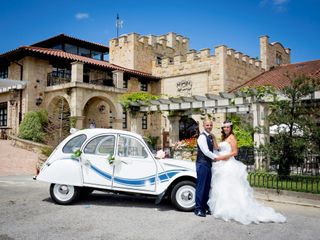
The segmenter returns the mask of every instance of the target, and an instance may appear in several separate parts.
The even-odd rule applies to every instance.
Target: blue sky
[[[115,20],[118,12],[123,22],[123,26],[120,30],[120,34],[135,32],[144,35],[160,35],[170,32],[175,32],[190,38],[190,48],[198,50],[205,48],[212,48],[222,44],[253,57],[259,56],[259,36],[266,35],[270,36],[270,42],[278,41],[292,50],[291,57],[291,63],[320,59],[320,0],[237,0],[233,1],[197,0],[162,0],[158,1],[148,0],[57,0],[54,1],[36,0],[22,1],[18,0],[0,0],[1,5],[0,26],[1,31],[0,44],[0,54],[24,45],[28,45],[62,33],[86,40],[108,45],[108,41],[116,36]]]

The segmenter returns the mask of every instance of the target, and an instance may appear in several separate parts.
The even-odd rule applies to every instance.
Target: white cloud
[[[287,6],[290,0],[260,0],[259,4],[261,8],[262,7],[265,7],[270,6],[277,12],[285,12],[287,10]]]
[[[77,13],[75,16],[76,19],[79,20],[88,19],[89,18],[89,14],[87,13]]]
[[[284,4],[288,2],[288,0],[273,0],[273,4],[276,5],[280,5]]]

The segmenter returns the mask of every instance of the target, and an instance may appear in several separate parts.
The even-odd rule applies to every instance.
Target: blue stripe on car
[[[143,178],[132,179],[116,177],[112,180],[116,183],[122,185],[138,187],[142,187],[148,185],[154,185],[155,183],[155,175],[152,175],[147,177]],[[187,170],[181,169],[174,169],[176,170],[171,170],[164,172],[159,173],[159,178],[160,182],[163,182],[168,181],[177,174],[181,172]],[[112,175],[107,173],[96,167],[92,165],[90,165],[91,169],[97,173],[101,176],[111,181],[112,177]]]

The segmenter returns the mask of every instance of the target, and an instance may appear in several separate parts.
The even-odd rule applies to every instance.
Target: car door
[[[114,165],[109,163],[109,159],[114,156],[116,137],[116,135],[110,134],[104,134],[106,135],[101,135],[94,138],[89,141],[84,148],[81,156],[83,177],[84,183],[92,185],[92,184],[97,185],[108,188],[112,187],[113,173],[114,169]]]
[[[154,159],[149,153],[146,144],[135,137],[123,134],[119,134],[117,145],[117,150],[115,158],[115,163],[114,180],[113,184],[114,188],[121,189],[138,191],[147,192],[154,192],[156,189],[156,185],[158,177],[157,174],[157,166]]]

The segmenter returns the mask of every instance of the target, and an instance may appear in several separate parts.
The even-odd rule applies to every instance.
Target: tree
[[[283,130],[279,129],[279,133],[274,136],[274,141],[265,146],[265,150],[273,161],[277,162],[279,166],[278,171],[278,175],[283,176],[290,176],[290,166],[302,162],[306,153],[310,151],[315,151],[319,152],[319,144],[314,144],[314,141],[319,141],[319,137],[314,135],[319,132],[319,128],[316,123],[319,118],[319,104],[311,99],[307,100],[302,99],[311,94],[319,88],[319,79],[315,79],[302,75],[293,75],[285,74],[291,80],[291,85],[286,87],[281,90],[281,95],[284,99],[274,101],[270,106],[271,113],[268,117],[271,124],[279,126],[286,126]]]

